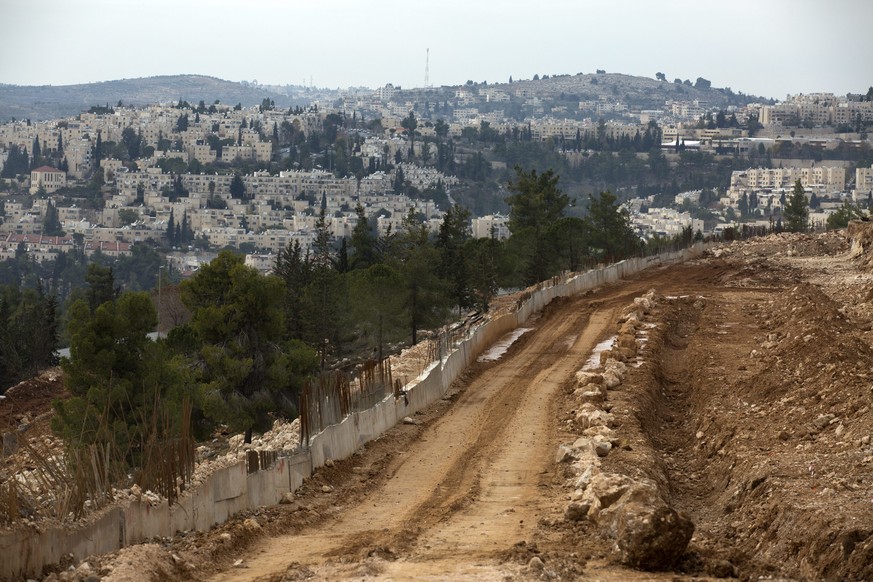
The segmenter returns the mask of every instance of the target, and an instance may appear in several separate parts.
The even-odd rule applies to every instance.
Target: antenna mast
[[[426,63],[425,72],[424,87],[427,88],[430,86],[429,83],[429,48],[427,48],[426,51]]]

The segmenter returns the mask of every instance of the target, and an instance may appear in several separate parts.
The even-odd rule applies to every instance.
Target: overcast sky
[[[595,0],[354,0],[0,0],[2,31],[0,82],[24,85],[60,85],[169,74],[204,74],[234,81],[246,80],[269,84],[313,84],[319,87],[380,86],[390,82],[407,88],[424,86],[426,55],[429,48],[429,80],[432,85],[456,85],[468,80],[498,82],[547,74],[605,71],[653,77],[663,71],[669,80],[707,78],[715,86],[783,100],[787,94],[818,92],[865,92],[873,83],[873,3],[869,0]]]

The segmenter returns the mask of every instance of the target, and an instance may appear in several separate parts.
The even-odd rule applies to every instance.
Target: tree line
[[[145,439],[154,435],[142,426],[159,401],[168,433],[180,425],[184,401],[192,404],[192,423],[202,437],[220,424],[247,435],[267,429],[275,417],[294,418],[303,380],[347,359],[384,358],[390,349],[420,341],[425,334],[469,310],[487,311],[499,287],[527,285],[595,261],[616,260],[642,251],[617,198],[608,192],[590,196],[586,218],[568,217],[569,197],[560,190],[555,172],[517,169],[510,187],[510,238],[472,238],[468,211],[456,204],[446,213],[437,233],[431,234],[421,217],[410,211],[395,232],[379,233],[361,206],[356,209],[358,221],[349,239],[331,240],[328,218],[322,213],[310,248],[292,242],[277,257],[272,274],[264,275],[245,264],[243,255],[227,250],[179,286],[181,300],[191,317],[154,342],[145,337],[156,328],[159,305],[145,291],[118,292],[111,269],[89,267],[87,285],[67,309],[71,356],[61,362],[72,398],[57,402],[53,427],[73,447],[111,444],[124,450],[123,462],[135,465],[141,458]]]

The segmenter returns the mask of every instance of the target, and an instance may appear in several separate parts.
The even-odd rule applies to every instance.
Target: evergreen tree
[[[283,280],[285,284],[284,309],[286,325],[286,339],[303,340],[306,336],[305,329],[303,296],[306,288],[309,284],[311,279],[311,266],[308,255],[304,256],[299,240],[295,240],[284,249],[278,253],[273,272]]]
[[[166,234],[169,246],[172,247],[177,246],[176,233],[176,228],[174,216],[174,210],[171,208],[170,216],[168,220],[168,224]]]
[[[516,246],[524,255],[522,259],[524,264],[525,282],[529,284],[541,281],[553,275],[556,269],[556,232],[555,228],[570,200],[557,186],[559,178],[551,169],[539,175],[534,169],[527,173],[516,165],[516,181],[509,184],[509,188],[512,193],[506,200],[510,206],[509,227],[516,240]]]
[[[785,220],[784,228],[790,232],[805,232],[808,227],[808,219],[809,215],[808,202],[804,189],[799,179],[795,183],[792,194],[785,205],[783,213]]]
[[[582,267],[583,261],[589,254],[590,236],[589,227],[585,220],[577,217],[565,217],[560,219],[556,227],[557,246],[561,270],[578,271]]]
[[[385,358],[384,343],[401,339],[404,327],[401,315],[403,310],[403,292],[405,283],[402,275],[393,267],[380,263],[365,269],[359,269],[350,273],[350,308],[361,334],[375,350],[375,359],[380,362]]]
[[[230,193],[232,198],[237,199],[244,199],[246,190],[245,185],[239,173],[235,173],[230,185]]]
[[[445,215],[440,228],[436,244],[440,257],[438,273],[449,285],[449,294],[457,307],[460,315],[461,310],[468,308],[472,305],[472,301],[470,285],[470,275],[465,254],[465,245],[470,236],[470,212],[458,205],[454,205]]]
[[[39,141],[38,137],[35,137],[33,141],[31,152],[32,152],[32,157],[31,170],[35,169],[40,166],[41,159],[42,155],[42,150]]]
[[[331,240],[330,224],[327,219],[325,211],[322,210],[316,223],[315,231],[315,239],[312,244],[312,255],[306,259],[309,266],[308,281],[303,294],[303,339],[318,350],[322,366],[326,365],[326,360],[328,353],[340,354],[344,340],[341,335],[346,292],[344,279],[338,271]]]
[[[189,222],[187,216],[187,211],[183,211],[183,218],[181,223],[181,227],[179,240],[180,244],[184,244],[189,243],[191,239],[189,236]]]
[[[398,194],[404,193],[403,192],[405,182],[405,178],[404,173],[402,167],[398,166],[395,171],[394,188],[394,192]]]
[[[61,360],[66,385],[72,398],[55,401],[55,415],[52,419],[52,428],[74,447],[97,444],[130,466],[140,465],[145,441],[152,436],[160,439],[171,434],[160,434],[166,426],[178,436],[180,428],[181,404],[184,395],[196,396],[190,392],[186,368],[165,351],[162,345],[151,341],[146,335],[157,325],[157,315],[151,298],[147,292],[127,292],[114,301],[105,302],[92,312],[84,301],[75,302],[70,308],[69,319],[71,358]],[[150,420],[157,414],[155,407],[158,402],[173,403],[161,409],[167,413],[157,429]]]
[[[98,129],[96,141],[94,148],[93,157],[93,165],[96,169],[100,167],[100,163],[103,158],[102,143],[102,138],[101,133]]]
[[[95,262],[90,262],[88,266],[85,280],[89,287],[87,294],[88,303],[91,313],[96,312],[97,308],[105,303],[114,301],[118,295],[118,291],[115,287],[115,281],[112,267],[103,266]]]
[[[851,220],[857,220],[864,217],[863,211],[857,206],[850,204],[847,200],[843,202],[843,206],[828,216],[827,221],[827,229],[835,229],[846,228]]]
[[[401,126],[406,130],[410,140],[410,158],[412,158],[414,150],[415,132],[418,126],[418,124],[413,111],[409,111],[408,116],[401,121]]]
[[[49,202],[46,208],[46,212],[43,223],[43,234],[50,236],[64,236],[64,232],[59,218],[59,214],[57,209],[53,203]]]
[[[32,377],[42,369],[55,365],[55,353],[58,343],[57,298],[52,294],[46,293],[42,284],[38,281],[35,289],[31,288],[22,290],[15,286],[3,286],[0,290],[0,393],[10,386],[25,378]]]
[[[347,243],[347,239],[343,236],[341,243],[336,262],[336,268],[339,273],[345,273],[349,271],[349,260]]]
[[[418,341],[418,331],[443,324],[447,313],[448,300],[444,281],[438,276],[437,269],[439,262],[439,256],[435,246],[431,243],[426,226],[420,220],[411,208],[409,213],[404,219],[402,228],[392,249],[389,264],[395,268],[403,277],[405,285],[403,302],[405,319],[409,330],[411,343],[415,345]]]
[[[192,314],[190,329],[202,344],[197,356],[200,366],[200,385],[203,392],[205,414],[218,422],[228,423],[232,430],[245,430],[245,442],[250,443],[253,430],[261,431],[270,428],[274,413],[291,418],[296,413],[290,385],[290,360],[280,347],[284,329],[283,299],[285,292],[283,281],[277,276],[264,276],[244,264],[243,256],[223,250],[217,258],[199,270],[197,275],[181,284],[182,300]]]
[[[740,214],[740,218],[746,218],[749,213],[749,199],[747,194],[744,192],[738,203],[738,207]]]
[[[352,269],[366,269],[380,261],[377,248],[378,241],[368,220],[363,207],[359,203],[355,209],[357,217],[357,221],[351,235],[351,245],[352,249],[351,254],[350,265]]]
[[[498,267],[501,251],[501,244],[495,237],[476,239],[471,238],[466,241],[464,255],[468,263],[470,279],[470,294],[473,306],[482,311],[488,311],[492,298],[496,295],[498,288]]]
[[[46,294],[40,281],[37,288],[37,305],[32,327],[33,332],[32,341],[28,350],[30,357],[33,374],[40,369],[56,364],[56,352],[58,345],[58,335],[59,327],[57,298],[52,294]]]
[[[589,212],[586,220],[590,230],[591,246],[602,250],[604,257],[609,263],[630,256],[639,250],[639,240],[632,228],[629,215],[626,209],[618,205],[616,196],[607,191],[600,193],[599,198],[589,194]]]
[[[5,164],[4,164],[2,173],[0,173],[0,177],[9,179],[14,178],[18,175],[28,173],[30,169],[30,162],[28,153],[26,148],[20,148],[16,143],[10,146]]]

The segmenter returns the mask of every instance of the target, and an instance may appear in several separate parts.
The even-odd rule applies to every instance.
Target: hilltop
[[[32,86],[0,85],[0,122],[7,121],[11,118],[41,120],[74,116],[94,105],[115,105],[119,100],[128,105],[143,105],[157,103],[177,102],[181,99],[195,104],[201,100],[209,104],[218,99],[221,103],[248,106],[260,104],[264,98],[270,98],[280,107],[288,107],[293,103],[290,97],[272,91],[247,84],[200,75],[173,75],[108,81],[95,83],[57,86]]]
[[[713,106],[742,105],[757,101],[768,101],[768,99],[725,88],[712,87],[706,79],[700,79],[701,82],[688,80],[680,82],[617,73],[579,73],[574,75],[566,74],[553,75],[501,83],[474,82],[470,81],[459,87],[448,86],[428,88],[416,88],[403,91],[404,96],[417,96],[440,95],[447,91],[454,92],[465,87],[480,91],[486,87],[514,96],[531,95],[543,100],[575,102],[594,101],[622,101],[627,105],[644,109],[661,108],[667,100],[684,101],[702,100]]]
[[[16,119],[46,120],[74,116],[94,105],[115,105],[119,100],[128,105],[143,105],[184,100],[194,104],[202,100],[208,104],[218,100],[225,104],[259,105],[265,97],[274,100],[277,106],[306,105],[309,100],[290,96],[286,93],[300,93],[300,88],[287,86],[284,94],[276,91],[277,87],[269,88],[202,75],[172,75],[58,86],[24,86],[0,84],[0,122]],[[666,101],[703,101],[713,106],[744,105],[750,102],[767,100],[725,88],[699,86],[689,80],[680,83],[617,73],[580,73],[547,76],[534,79],[492,84],[469,81],[464,85],[405,89],[398,89],[398,97],[415,101],[451,100],[464,88],[480,90],[487,88],[510,95],[513,101],[531,96],[552,102],[565,102],[569,107],[578,108],[581,102],[621,101],[629,106],[645,109],[662,107]],[[320,97],[340,98],[342,91],[321,89],[314,92]]]

